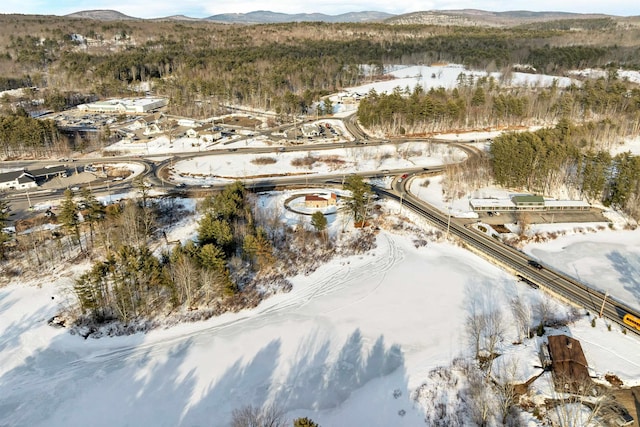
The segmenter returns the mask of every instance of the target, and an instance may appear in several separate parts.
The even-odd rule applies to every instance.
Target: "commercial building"
[[[113,99],[78,105],[78,109],[89,112],[104,113],[129,114],[142,114],[156,110],[169,104],[166,98],[127,98],[125,99]]]
[[[0,189],[25,189],[37,187],[36,178],[28,172],[24,170],[19,170],[17,171],[13,171],[0,174]]]
[[[527,211],[586,211],[590,209],[589,203],[581,200],[549,200],[545,199],[541,196],[529,195],[515,195],[508,198],[469,199],[470,208],[476,212],[504,212]]]

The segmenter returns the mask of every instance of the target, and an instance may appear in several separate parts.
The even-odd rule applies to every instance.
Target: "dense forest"
[[[153,82],[156,93],[170,97],[173,111],[187,115],[207,114],[219,102],[234,102],[287,113],[304,111],[321,96],[375,77],[381,72],[383,64],[411,64],[441,62],[461,63],[472,68],[498,70],[517,63],[533,65],[538,70],[559,73],[572,68],[605,66],[614,63],[633,68],[638,66],[637,46],[631,41],[637,30],[625,29],[611,21],[594,20],[593,26],[588,19],[570,30],[540,26],[514,28],[448,27],[415,25],[296,23],[242,26],[194,22],[113,22],[97,24],[89,20],[48,17],[2,16],[6,24],[0,38],[0,73],[5,77],[0,82],[7,89],[15,87],[21,81],[60,92],[80,91],[104,97],[131,94],[141,82]],[[361,64],[371,64],[372,73],[362,73]],[[194,101],[213,101],[196,107]],[[588,44],[576,43],[576,39],[589,40]]]
[[[556,85],[546,88],[515,88],[508,86],[508,76],[501,82],[491,77],[469,78],[461,74],[458,87],[452,90],[441,88],[426,91],[419,86],[412,90],[398,88],[390,94],[369,93],[360,103],[357,116],[364,127],[390,135],[426,133],[454,129],[474,129],[492,127],[526,126],[552,124],[563,118],[567,118],[577,122],[584,122],[593,120],[606,122],[610,125],[599,134],[593,134],[585,144],[594,144],[596,140],[609,145],[616,137],[637,134],[640,130],[640,89],[637,84],[619,79],[615,71],[611,71],[608,77],[592,81],[586,79],[582,85],[572,85],[567,88],[560,88]]]
[[[611,156],[608,151],[596,150],[583,146],[582,142],[595,130],[593,125],[573,126],[567,121],[561,121],[555,128],[539,130],[535,132],[507,133],[496,138],[491,145],[491,165],[497,183],[510,188],[520,188],[543,194],[550,194],[560,191],[569,191],[577,196],[600,202],[607,206],[612,206],[625,212],[635,218],[640,218],[640,157],[625,153]]]

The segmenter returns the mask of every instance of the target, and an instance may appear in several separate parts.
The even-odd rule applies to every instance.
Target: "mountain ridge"
[[[321,13],[306,13],[290,14],[263,10],[259,10],[246,13],[226,13],[213,15],[202,18],[194,18],[179,14],[165,17],[149,18],[142,18],[132,17],[115,10],[101,9],[80,11],[66,15],[66,17],[98,20],[103,21],[126,20],[140,20],[149,21],[168,20],[197,22],[198,21],[231,24],[258,24],[304,22],[351,23],[381,22],[392,24],[458,25],[477,26],[506,26],[548,21],[572,19],[613,18],[626,18],[618,15],[580,13],[574,12],[550,11],[535,11],[519,10],[498,12],[476,9],[440,10],[419,11],[396,15],[384,12],[372,11],[349,12],[336,15],[329,15]]]

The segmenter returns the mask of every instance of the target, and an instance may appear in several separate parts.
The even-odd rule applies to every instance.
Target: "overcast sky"
[[[640,15],[640,0],[540,0],[536,1],[526,0],[407,0],[394,2],[387,0],[327,0],[316,2],[293,0],[266,1],[262,0],[229,0],[225,1],[213,0],[145,0],[141,1],[119,0],[1,0],[0,13],[43,14],[63,15],[83,10],[98,9],[107,9],[116,10],[131,16],[143,18],[153,18],[180,14],[200,18],[222,13],[244,13],[257,10],[265,10],[288,13],[308,13],[317,12],[333,15],[357,11],[380,11],[396,14],[427,10],[472,8],[494,11],[521,10],[544,11],[558,11],[588,13],[602,13],[625,16]]]

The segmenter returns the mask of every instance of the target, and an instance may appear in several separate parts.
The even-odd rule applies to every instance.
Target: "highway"
[[[469,220],[464,221],[449,217],[406,191],[407,178],[401,183],[396,179],[392,191],[374,187],[375,193],[379,196],[402,202],[403,206],[424,217],[438,228],[459,239],[469,248],[510,272],[523,278],[570,303],[584,308],[596,316],[602,311],[604,316],[629,329],[621,320],[626,312],[640,318],[639,312],[603,293],[592,289],[572,278],[547,267],[539,269],[528,263],[532,260],[527,255],[469,227]],[[374,145],[405,142],[405,139],[387,140],[369,138],[357,124],[357,118],[355,113],[344,120],[346,129],[356,138],[353,142],[308,144],[287,146],[244,148],[193,153],[177,153],[157,163],[148,157],[126,156],[112,158],[84,159],[75,163],[80,166],[90,163],[133,162],[143,164],[145,169],[143,176],[145,180],[153,185],[174,188],[175,184],[162,180],[162,170],[176,161],[200,156],[271,153],[286,151],[297,151],[320,150],[347,147],[360,147],[364,144]],[[303,176],[267,178],[247,181],[245,186],[255,191],[264,191],[296,186],[323,185],[341,185],[349,174],[335,175],[308,174]],[[27,206],[27,197],[32,204],[62,197],[63,189],[42,191],[22,192],[11,193],[8,198],[12,203]],[[118,183],[99,181],[90,185],[95,194],[125,192],[131,190],[131,180],[126,180]],[[462,143],[434,140],[433,142],[447,143],[463,150],[470,156],[478,155],[478,149]],[[424,173],[426,169],[420,167],[384,172],[390,175]],[[358,174],[364,177],[379,177],[384,175],[378,170]],[[40,164],[49,162],[16,162],[16,165],[33,167]],[[429,172],[442,172],[444,166],[429,168]],[[218,190],[220,186],[212,186],[211,191]]]
[[[518,274],[563,300],[577,306],[584,308],[594,316],[598,316],[602,308],[604,316],[621,326],[636,333],[640,332],[630,328],[622,322],[622,318],[626,312],[640,318],[639,312],[609,296],[605,297],[602,292],[592,289],[572,278],[548,267],[536,268],[529,263],[532,259],[525,254],[469,227],[469,221],[462,221],[444,214],[406,191],[407,180],[401,183],[395,182],[393,191],[378,188],[374,189],[377,195],[398,201],[402,200],[403,206],[420,215],[442,230],[461,240],[468,248],[481,255],[514,274]]]

